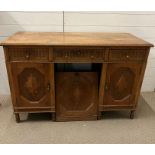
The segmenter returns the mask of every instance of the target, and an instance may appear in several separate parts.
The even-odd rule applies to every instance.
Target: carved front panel
[[[61,73],[57,73],[56,82],[56,89],[57,115],[57,120],[61,121],[62,120],[86,120],[90,117],[91,118],[96,118],[97,110],[97,102],[98,92],[97,73],[79,72],[59,72]]]
[[[116,100],[121,100],[125,98],[129,97],[132,92],[132,85],[134,82],[134,78],[135,74],[133,72],[130,68],[122,67],[119,68],[115,71],[112,73],[110,81],[110,86],[109,90],[112,97],[113,98]]]
[[[48,62],[49,58],[49,48],[47,47],[11,47],[13,48],[9,48],[8,55],[9,58],[7,59],[10,61],[28,61],[32,60],[45,61],[47,60]]]
[[[49,73],[50,69],[48,64],[38,64],[34,63],[30,64],[26,63],[13,63],[12,66],[13,79],[16,95],[17,99],[16,102],[16,106],[19,107],[47,107],[51,106],[51,94],[53,94],[50,89],[49,87],[50,85],[50,80]]]
[[[45,79],[44,74],[43,74],[38,70],[34,68],[25,68],[18,76],[19,86],[19,90],[22,96],[28,100],[33,102],[41,100],[41,98],[43,98],[46,93],[46,85],[43,83],[45,83]]]
[[[138,83],[139,82],[138,79],[140,75],[141,67],[142,64],[137,63],[134,63],[130,64],[109,64],[107,70],[108,70],[107,75],[105,89],[105,94],[103,104],[106,105],[122,105],[126,106],[130,105],[134,105],[135,90],[137,89]]]
[[[61,48],[54,48],[54,60],[57,62],[65,61],[72,62],[97,62],[95,61],[99,62],[103,62],[105,58],[105,49],[103,48],[79,48],[81,47],[77,48],[71,48],[63,47]]]
[[[141,49],[110,49],[109,54],[109,61],[143,61],[145,58],[146,53],[145,51],[147,50]]]

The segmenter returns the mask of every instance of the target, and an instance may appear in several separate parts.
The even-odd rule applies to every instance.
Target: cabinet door
[[[51,73],[50,69],[54,69],[48,64],[36,63],[12,63],[12,65],[13,83],[16,95],[16,106],[19,107],[31,108],[34,107],[49,107],[53,105],[54,103],[54,92],[50,88],[52,85],[50,81],[50,73]]]
[[[98,77],[97,73],[93,72],[59,72],[58,74],[57,72],[56,85],[56,103],[57,101],[56,108],[56,117],[57,121],[64,121],[83,120],[92,120],[97,119],[97,113],[98,93]]]
[[[126,63],[121,63],[117,64],[113,63],[114,64],[109,64],[107,68],[107,74],[105,86],[105,93],[103,103],[106,106],[127,106],[134,105],[135,103],[134,98],[135,100],[135,96],[137,89],[138,83],[140,82],[139,80],[141,68],[142,65],[139,63],[130,63],[124,64]]]

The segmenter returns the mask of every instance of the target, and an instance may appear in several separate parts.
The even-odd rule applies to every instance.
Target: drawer
[[[8,55],[9,61],[45,61],[49,60],[49,48],[47,47],[29,47],[31,48],[27,47],[10,47],[8,51]]]
[[[145,59],[146,51],[145,49],[110,49],[108,57],[109,61],[143,61]]]
[[[105,48],[84,48],[86,47],[81,48],[77,47],[79,48],[71,47],[60,47],[62,48],[57,47],[59,48],[54,48],[53,53],[53,57],[54,61],[59,62],[68,62],[66,61],[71,62],[103,62],[105,58]]]

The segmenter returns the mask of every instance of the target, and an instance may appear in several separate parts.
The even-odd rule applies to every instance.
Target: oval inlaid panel
[[[46,90],[45,87],[45,81],[44,76],[41,72],[34,68],[25,68],[19,75],[18,77],[19,81],[19,86],[20,94],[25,98],[28,100],[33,101],[38,101],[44,96],[46,92],[44,91]]]
[[[128,68],[123,67],[121,68],[120,68],[116,70],[115,71],[112,75],[110,81],[110,91],[111,95],[113,98],[113,99],[117,100],[121,100],[127,97],[131,94],[134,83],[134,76],[135,76],[133,72]]]

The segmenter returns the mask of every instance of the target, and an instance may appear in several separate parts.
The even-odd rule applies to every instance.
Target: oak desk
[[[41,32],[18,32],[1,43],[4,48],[7,69],[12,98],[13,107],[17,122],[20,121],[19,113],[24,112],[31,113],[48,112],[52,113],[53,120],[59,121],[82,120],[93,120],[100,119],[101,112],[105,111],[122,110],[130,110],[130,118],[133,118],[136,108],[145,70],[149,51],[153,45],[130,34],[126,33],[63,33]],[[73,64],[79,65],[82,63],[85,67],[88,63],[91,67],[83,69],[84,68],[74,70]]]

